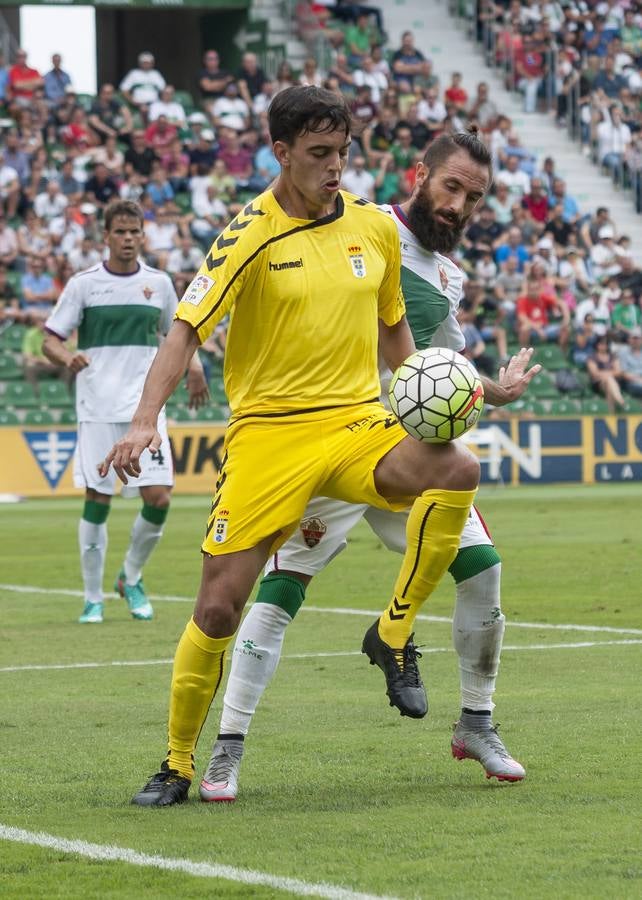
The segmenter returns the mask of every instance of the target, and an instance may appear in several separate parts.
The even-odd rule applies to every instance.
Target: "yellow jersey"
[[[335,212],[317,221],[288,217],[269,189],[245,207],[218,237],[178,306],[176,317],[194,326],[202,343],[226,314],[230,315],[224,366],[225,386],[233,418],[250,415],[274,415],[357,404],[378,398],[380,389],[377,363],[378,319],[391,326],[400,321],[406,311],[400,285],[400,247],[396,224],[373,204],[343,191],[338,193]]]

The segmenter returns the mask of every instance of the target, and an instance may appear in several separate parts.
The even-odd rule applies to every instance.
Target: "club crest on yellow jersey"
[[[366,270],[364,257],[360,246],[348,246],[348,251],[353,273],[356,278],[364,278],[366,275]]]

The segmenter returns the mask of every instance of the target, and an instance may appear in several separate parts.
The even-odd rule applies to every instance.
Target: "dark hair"
[[[105,210],[104,217],[104,226],[106,231],[110,231],[114,218],[120,216],[131,218],[136,218],[139,222],[142,228],[144,224],[144,217],[143,212],[138,203],[130,200],[117,200],[109,204]]]
[[[477,129],[473,126],[468,131],[451,134],[443,134],[431,142],[424,156],[423,164],[433,170],[444,164],[451,155],[463,149],[474,161],[483,166],[487,166],[492,180],[492,156],[478,134]]]
[[[282,141],[287,144],[293,144],[296,138],[310,132],[317,133],[327,133],[342,129],[348,138],[351,131],[351,115],[348,105],[343,97],[327,89],[314,86],[303,86],[295,85],[284,89],[277,94],[270,104],[268,111],[269,132],[273,142]]]

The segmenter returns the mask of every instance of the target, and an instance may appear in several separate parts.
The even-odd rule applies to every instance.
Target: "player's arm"
[[[190,361],[187,371],[186,383],[189,397],[188,404],[189,408],[197,409],[205,405],[209,399],[209,387],[205,375],[204,368],[197,348]]]
[[[129,476],[137,477],[140,473],[140,456],[147,447],[153,452],[159,450],[161,438],[157,430],[157,421],[160,411],[181,380],[199,344],[197,331],[185,321],[176,320],[158,351],[147,375],[141,398],[127,434],[115,444],[99,468],[102,478],[106,475],[112,464],[119,478],[127,485]]]
[[[90,365],[90,358],[82,351],[76,350],[71,352],[65,345],[65,339],[50,331],[46,331],[42,348],[44,354],[50,362],[68,369],[75,374]]]
[[[529,369],[528,365],[533,353],[533,348],[521,348],[519,352],[511,358],[507,365],[499,369],[499,377],[497,383],[483,375],[479,375],[484,389],[485,401],[492,406],[503,406],[519,398],[526,390],[530,382],[541,370],[541,365],[536,364]]]
[[[393,372],[415,351],[415,343],[407,320],[404,315],[398,322],[392,325],[387,325],[383,320],[379,319],[379,349],[389,369]]]

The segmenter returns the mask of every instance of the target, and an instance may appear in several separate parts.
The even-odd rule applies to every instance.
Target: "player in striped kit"
[[[138,260],[144,240],[142,209],[132,201],[115,201],[105,211],[105,241],[109,251],[108,259],[74,276],[66,286],[46,324],[44,351],[50,360],[76,373],[76,403],[78,439],[74,461],[74,485],[85,488],[85,502],[79,526],[79,543],[85,602],[80,623],[99,623],[103,621],[103,576],[107,542],[107,519],[117,476],[112,472],[103,478],[98,475],[98,465],[114,442],[127,430],[158,346],[159,336],[168,333],[178,303],[170,277]],[[113,588],[125,599],[134,619],[150,620],[154,613],[143,588],[142,569],[160,539],[169,508],[173,477],[173,467],[164,410],[158,420],[163,442],[156,452],[147,454],[142,462],[143,472],[138,483],[143,504],[132,528],[130,543]],[[193,406],[207,401],[208,391],[201,363],[195,355],[188,370],[188,388]],[[75,351],[67,349],[65,342],[77,328],[79,345]]]
[[[363,517],[385,546],[402,554],[406,548],[406,512],[398,513],[321,498],[312,499],[297,533],[270,559],[256,601],[242,623],[236,638],[219,731],[210,762],[199,791],[204,801],[234,801],[245,739],[255,709],[278,664],[285,630],[302,604],[308,583],[346,547],[346,535]],[[462,352],[465,342],[456,317],[464,276],[447,255],[457,246],[462,231],[483,195],[471,190],[470,162],[486,162],[488,152],[475,134],[459,134],[434,140],[417,169],[416,185],[412,197],[400,206],[381,208],[396,221],[402,254],[402,284],[409,321],[417,347],[443,346]],[[510,756],[492,723],[493,697],[505,625],[500,602],[501,561],[481,516],[473,506],[462,534],[459,551],[449,570],[457,587],[452,639],[459,659],[462,710],[451,743],[454,757],[479,759],[487,776],[517,782],[526,775],[522,766]],[[487,401],[495,405],[507,404],[521,395],[540,366],[527,370],[532,351],[523,349],[500,374],[498,383],[482,377]],[[367,635],[363,651],[368,652]]]

